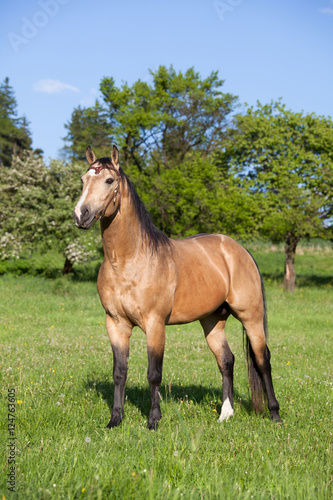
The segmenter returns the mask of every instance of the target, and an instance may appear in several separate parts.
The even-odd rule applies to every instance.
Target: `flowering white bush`
[[[82,243],[78,241],[74,241],[67,246],[64,252],[64,255],[73,265],[78,264],[82,264],[97,257],[96,251],[89,251]]]
[[[11,168],[0,168],[0,260],[4,260],[46,251],[63,252],[67,262],[68,272],[71,272],[69,264],[73,266],[93,260],[100,260],[101,254],[100,232],[97,224],[87,233],[83,232],[76,228],[72,216],[74,207],[80,197],[81,189],[80,177],[86,169],[86,165],[78,164],[67,164],[57,161],[52,161],[48,167],[44,164],[43,160],[30,152],[26,152],[22,157],[14,157]]]
[[[21,245],[20,241],[11,234],[7,232],[0,238],[0,259],[3,260],[14,258],[18,259],[20,255],[21,249]]]

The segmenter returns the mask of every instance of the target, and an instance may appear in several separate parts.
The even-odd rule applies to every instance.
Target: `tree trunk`
[[[298,244],[299,240],[293,233],[289,233],[286,238],[285,251],[285,271],[283,283],[286,292],[294,292],[296,281],[296,272],[294,266],[294,262],[297,244]]]
[[[66,258],[63,270],[62,271],[63,274],[68,274],[73,272],[73,265],[70,260],[69,260],[67,256]]]

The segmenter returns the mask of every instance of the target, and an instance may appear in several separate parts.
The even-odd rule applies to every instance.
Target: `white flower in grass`
[[[177,457],[179,456],[179,451],[174,451],[174,456]]]
[[[58,401],[56,404],[57,404],[58,406],[62,404]]]
[[[86,443],[90,443],[91,442],[91,438],[90,437],[86,437],[85,440]]]

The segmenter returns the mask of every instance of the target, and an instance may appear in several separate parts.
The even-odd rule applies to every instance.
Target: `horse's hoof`
[[[107,426],[106,427],[110,429],[115,427],[119,426],[122,421],[122,420],[115,419],[111,419]]]
[[[156,409],[158,408],[151,410],[149,415],[147,428],[150,430],[156,430],[157,428],[158,423],[161,419],[162,417],[160,409]]]
[[[115,409],[117,410],[113,410],[110,421],[106,427],[110,429],[119,426],[122,421],[122,415],[123,417],[121,410]]]
[[[276,422],[277,423],[282,423],[282,420],[279,414],[277,413],[272,413],[271,416],[272,421]]]
[[[158,426],[158,421],[154,421],[156,422],[148,422],[147,426],[148,430],[156,430]]]

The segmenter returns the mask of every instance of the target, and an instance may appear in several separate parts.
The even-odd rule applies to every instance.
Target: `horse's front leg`
[[[165,323],[158,320],[159,321],[151,321],[146,329],[148,357],[148,369],[147,376],[151,393],[151,409],[149,414],[148,429],[156,429],[158,423],[161,418],[160,401],[159,389],[162,381],[162,370],[165,341]]]
[[[107,427],[111,428],[119,425],[124,417],[124,401],[125,385],[127,377],[127,370],[129,354],[129,342],[132,331],[132,327],[126,323],[116,323],[108,314],[106,317],[106,326],[113,352],[113,368],[114,390],[114,398],[111,419]]]

